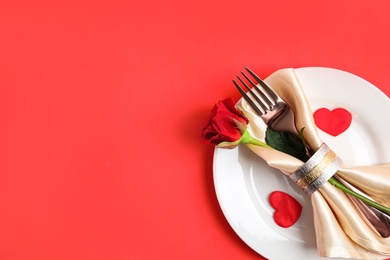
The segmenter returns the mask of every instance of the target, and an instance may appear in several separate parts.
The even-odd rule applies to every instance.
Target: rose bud
[[[244,132],[245,132],[248,121],[247,117],[240,111],[236,109],[235,104],[232,98],[228,98],[218,102],[214,107],[209,117],[205,126],[202,131],[202,138],[208,142],[217,145],[218,147],[233,148],[237,146]]]

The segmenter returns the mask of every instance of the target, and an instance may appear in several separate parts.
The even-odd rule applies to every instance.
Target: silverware
[[[249,84],[250,86],[242,79],[238,75],[237,78],[245,88],[247,92],[234,80],[233,81],[235,86],[257,115],[262,118],[266,125],[278,131],[288,132],[299,138],[299,135],[294,123],[294,114],[284,101],[259,77],[252,71],[248,68],[245,68],[257,83],[254,83],[243,71],[241,73]],[[378,231],[381,236],[386,238],[390,236],[390,216],[383,212],[347,194],[347,195],[360,212],[363,217]],[[336,174],[333,176],[336,178],[346,186],[351,189],[357,191],[359,190],[344,180]],[[309,147],[308,153],[313,154]],[[359,192],[363,195],[369,197],[360,191]]]
[[[247,68],[246,69],[249,73],[259,84],[255,84],[243,71],[242,74],[252,87],[252,90],[238,75],[237,77],[249,94],[240,87],[235,80],[232,81],[243,97],[250,105],[257,115],[261,117],[268,126],[277,131],[288,132],[298,137],[300,137],[296,129],[294,121],[294,115],[290,108],[286,104],[274,91],[253,72]]]

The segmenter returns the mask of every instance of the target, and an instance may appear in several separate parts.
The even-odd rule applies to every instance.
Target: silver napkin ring
[[[342,165],[342,161],[324,142],[314,155],[310,157],[308,161],[299,169],[297,171],[290,175],[290,178],[308,194],[311,194],[317,190],[333,176]]]

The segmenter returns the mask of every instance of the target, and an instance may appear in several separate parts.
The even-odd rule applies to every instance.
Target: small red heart
[[[336,136],[342,133],[349,128],[352,121],[352,116],[350,112],[342,108],[338,108],[331,111],[326,108],[320,108],[313,114],[314,120],[318,128],[331,135]]]
[[[273,217],[276,224],[282,227],[287,228],[293,225],[299,218],[301,214],[302,207],[293,197],[286,193],[279,191],[275,191],[270,194],[269,199],[271,205],[275,210]]]

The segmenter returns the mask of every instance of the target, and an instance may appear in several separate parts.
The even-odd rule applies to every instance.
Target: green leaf
[[[269,127],[268,127],[266,131],[266,136],[265,140],[267,144],[275,149],[288,154],[297,158],[304,162],[306,162],[309,158],[306,152],[305,142],[302,136],[302,131],[301,134],[301,139],[300,139],[293,135],[287,132],[280,132],[276,131]]]

